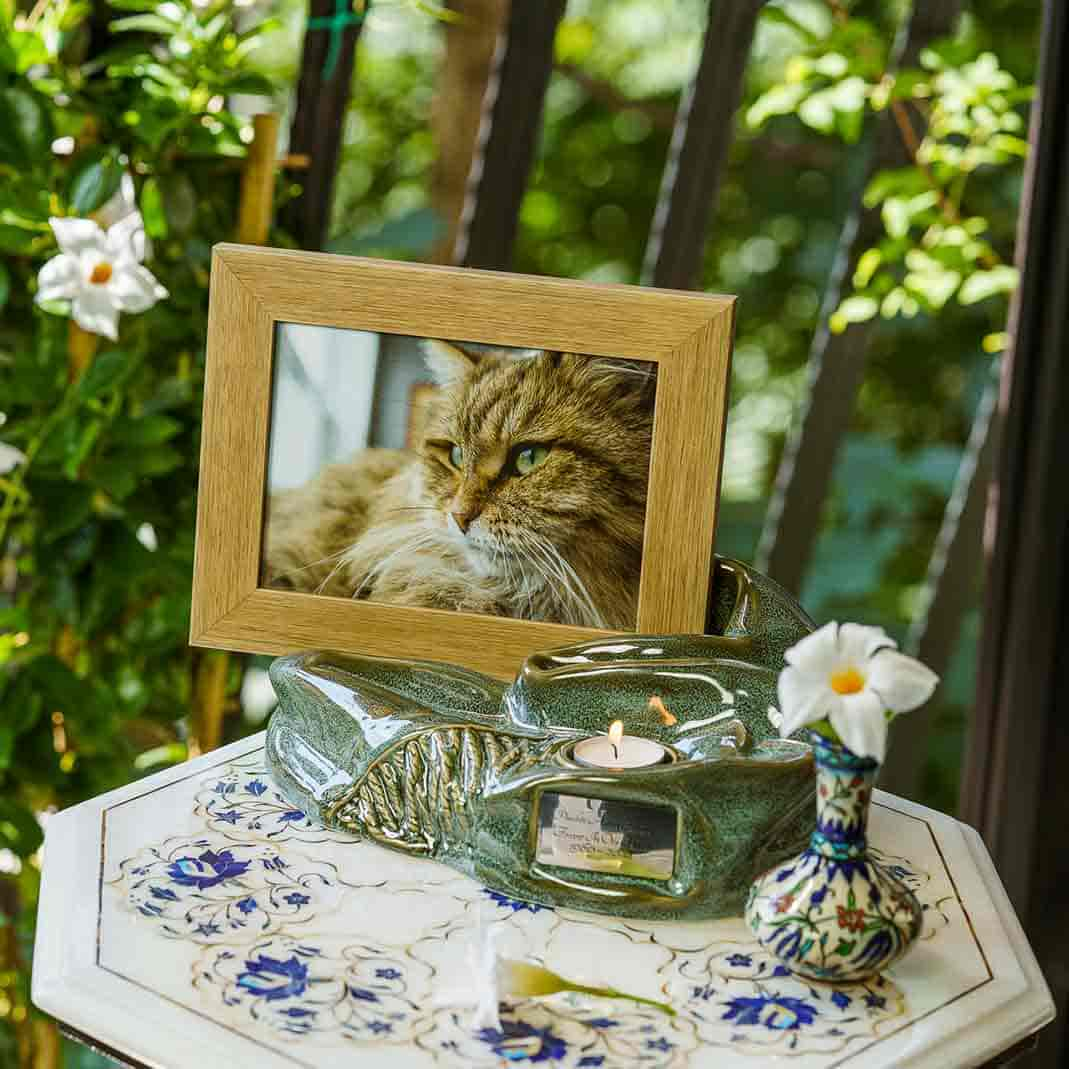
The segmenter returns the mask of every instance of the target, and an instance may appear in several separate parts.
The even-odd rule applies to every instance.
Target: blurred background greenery
[[[224,696],[224,741],[260,728],[269,708],[260,660],[218,660],[187,645],[210,246],[235,234],[240,175],[255,109],[291,113],[306,11],[302,0],[0,0],[0,441],[23,455],[0,470],[0,1066],[102,1065],[99,1057],[61,1041],[28,1005],[28,980],[42,836],[48,813],[191,756],[205,737],[197,712],[207,688]],[[977,146],[975,159],[934,158],[889,178],[881,192],[886,233],[839,318],[865,318],[883,309],[868,349],[866,377],[839,462],[801,598],[814,617],[877,623],[902,640],[918,610],[925,573],[977,405],[1003,342],[1022,171],[1020,142],[1037,61],[1039,0],[970,0],[952,39],[933,53],[914,81],[934,87],[928,103],[951,107],[945,146]],[[740,295],[718,551],[753,560],[787,432],[803,395],[808,355],[844,220],[853,206],[869,146],[860,129],[883,70],[908,6],[903,0],[772,0],[758,22],[734,143],[704,252],[701,287]],[[522,210],[513,267],[517,271],[611,281],[638,282],[677,103],[697,64],[708,7],[700,0],[571,0],[559,32],[541,142]],[[433,115],[447,20],[427,4],[379,0],[362,30],[331,217],[328,249],[417,260],[436,256],[445,230],[435,185],[441,150]],[[35,306],[37,272],[57,250],[47,219],[114,208],[125,196],[140,209],[151,246],[147,263],[171,295],[143,314],[123,316],[118,340],[85,354],[61,306]],[[974,678],[979,590],[936,705],[936,729],[924,754],[921,800],[952,812]],[[963,221],[980,220],[967,239],[949,237],[948,200]],[[291,172],[282,172],[277,203],[294,196]]]

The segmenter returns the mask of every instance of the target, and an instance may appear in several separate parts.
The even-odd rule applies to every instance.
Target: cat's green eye
[[[458,445],[454,444],[451,448],[449,455],[450,462],[455,468],[460,469],[463,461],[463,449]]]
[[[522,476],[527,474],[544,463],[550,453],[550,447],[542,445],[531,445],[523,448],[515,454],[514,465],[517,474]]]

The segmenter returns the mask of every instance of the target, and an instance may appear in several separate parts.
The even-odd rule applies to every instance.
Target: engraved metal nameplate
[[[666,881],[673,873],[677,831],[677,812],[671,808],[570,795],[546,791],[540,797],[536,860],[557,866]]]

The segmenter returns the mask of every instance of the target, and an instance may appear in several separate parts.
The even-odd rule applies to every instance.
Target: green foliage
[[[23,901],[19,924],[27,931],[33,913],[41,830],[36,814],[82,800],[137,776],[139,754],[167,747],[170,760],[183,760],[195,658],[187,645],[209,258],[212,242],[232,235],[237,212],[238,166],[249,131],[245,120],[224,106],[228,93],[271,91],[272,84],[249,68],[249,56],[271,23],[236,30],[232,4],[223,2],[116,0],[105,51],[89,54],[88,5],[69,1],[36,5],[29,15],[5,0],[0,5],[0,347],[0,438],[27,458],[0,478],[0,855],[0,879]],[[67,316],[34,305],[38,271],[57,251],[48,218],[114,212],[131,192],[153,244],[147,264],[171,295],[143,314],[122,316],[118,343],[104,340],[83,371],[72,355]],[[25,1013],[25,991],[13,1001]]]
[[[1019,165],[1028,150],[1020,107],[1031,96],[988,50],[968,59],[969,46],[954,41],[923,52],[921,69],[885,70],[879,35],[869,23],[853,18],[839,20],[824,37],[802,29],[809,47],[787,65],[783,81],[762,93],[746,113],[749,123],[757,129],[775,116],[792,115],[814,130],[856,142],[870,112],[891,112],[910,165],[877,172],[864,193],[864,205],[879,212],[883,230],[881,239],[862,254],[851,279],[851,288],[830,319],[831,330],[841,332],[854,322],[940,311],[954,297],[965,306],[998,297],[1004,316],[1005,300],[1017,285],[1017,270],[1001,261],[986,218],[968,211],[967,187],[974,174],[990,179],[990,171]]]
[[[235,29],[229,2],[112,2],[112,33],[89,54],[88,4],[67,0],[33,5],[0,0],[0,411],[0,438],[31,457],[0,480],[0,860],[10,847],[22,872],[0,878],[22,900],[19,929],[27,961],[36,882],[37,812],[74,802],[185,757],[194,657],[186,647],[209,249],[233,233],[245,122],[226,107],[229,93],[263,90],[266,67],[293,83],[305,12],[304,0],[266,0],[283,15],[284,32],[268,34],[255,6]],[[704,256],[701,288],[739,295],[718,551],[752,558],[786,431],[795,412],[843,219],[854,204],[865,164],[866,131],[877,112],[905,108],[923,149],[869,185],[867,201],[880,212],[880,233],[858,265],[838,311],[846,322],[873,319],[865,382],[839,463],[803,600],[815,617],[864,620],[905,636],[979,393],[989,380],[991,357],[1002,345],[1019,188],[1026,83],[1034,77],[1039,0],[972,0],[954,39],[935,48],[916,71],[887,73],[888,54],[905,5],[899,0],[772,0],[762,8],[737,130]],[[539,150],[521,215],[514,268],[534,273],[637,282],[678,100],[696,65],[708,4],[703,0],[571,0],[560,32]],[[338,251],[419,257],[440,233],[429,180],[437,151],[430,120],[440,63],[440,25],[406,3],[365,24],[331,219]],[[70,383],[67,321],[33,304],[38,270],[56,252],[48,217],[97,211],[129,173],[154,252],[147,264],[172,295],[141,316],[123,316],[118,343],[103,343],[87,371]],[[965,710],[974,676],[975,618],[971,619],[935,710],[936,738],[925,765],[925,800],[952,810]],[[0,1021],[0,1064],[14,1063],[11,1032]],[[21,972],[5,993],[25,1008],[28,983]]]

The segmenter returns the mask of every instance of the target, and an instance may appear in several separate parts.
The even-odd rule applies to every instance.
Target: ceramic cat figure
[[[402,605],[450,609],[605,628],[635,627],[656,382],[652,366],[545,351],[523,358],[501,352],[470,354],[448,342],[425,342],[428,365],[442,389],[419,450],[412,453],[369,448],[348,463],[328,467],[307,486],[272,497],[266,538],[265,577],[271,585]]]

